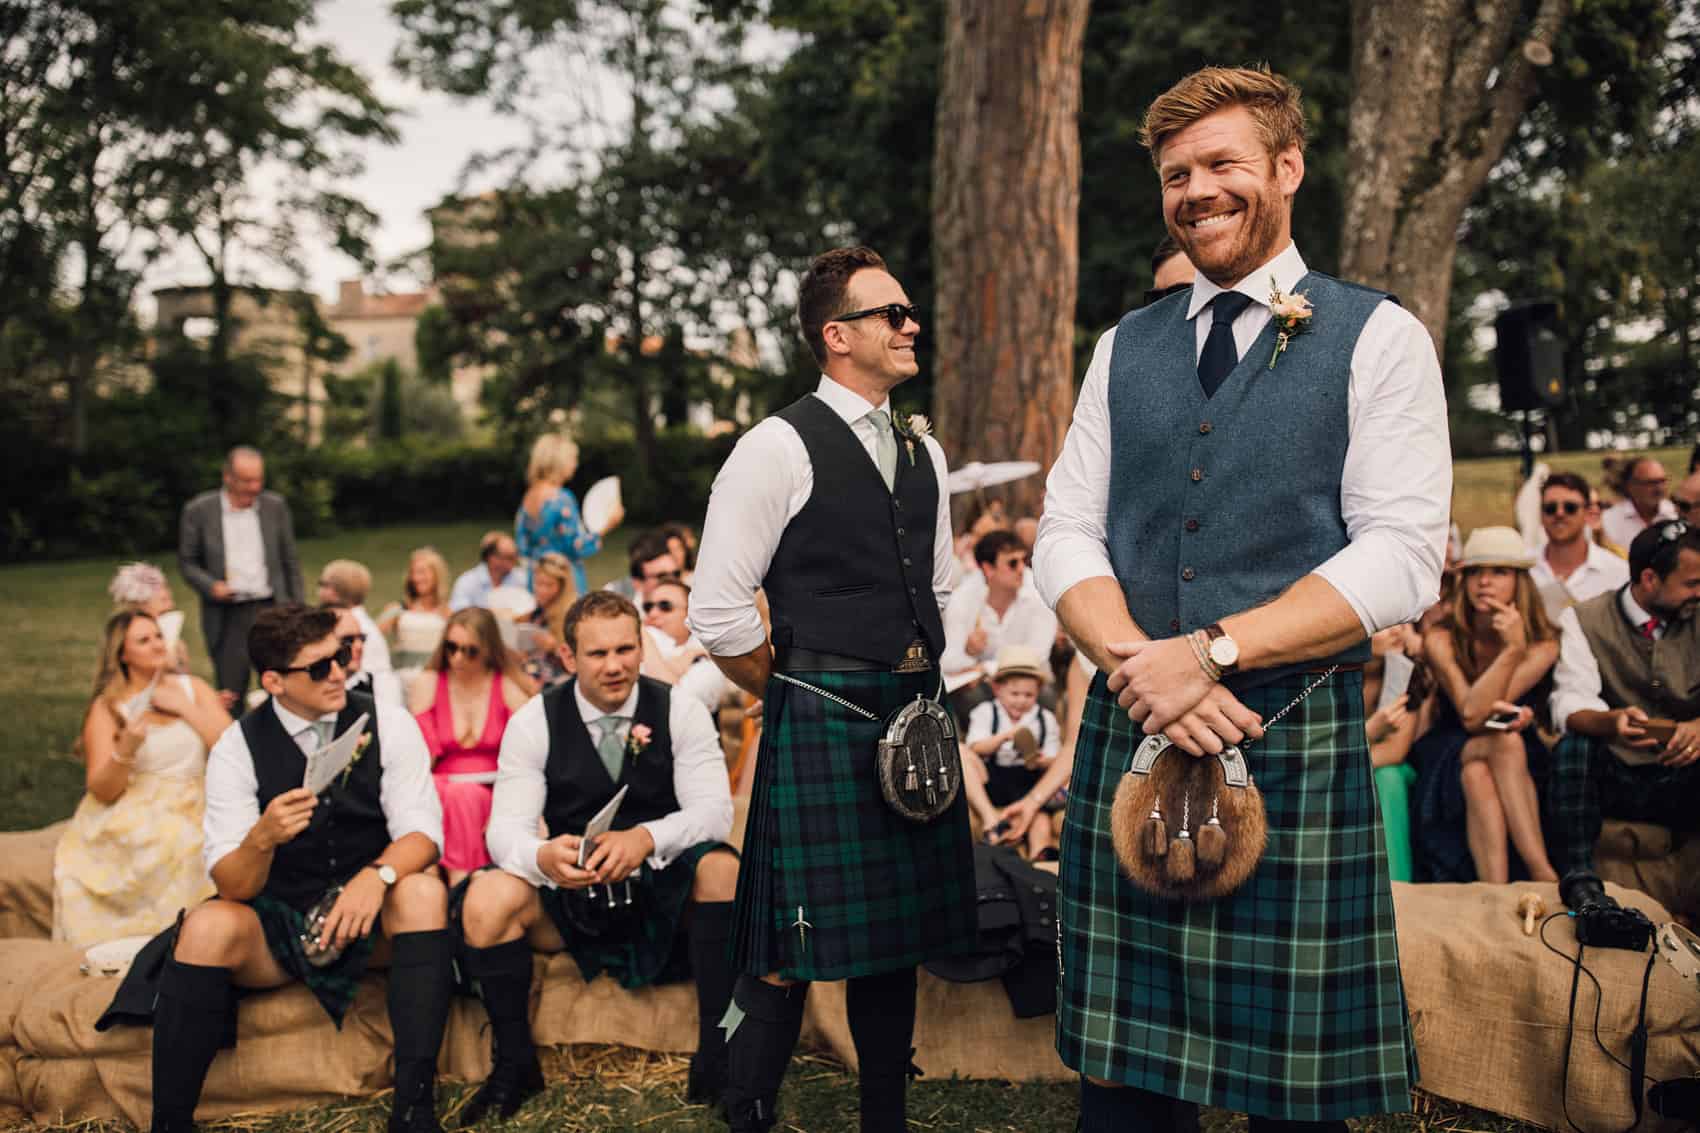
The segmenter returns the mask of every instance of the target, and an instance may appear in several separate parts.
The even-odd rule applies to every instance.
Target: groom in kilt
[[[1449,510],[1450,462],[1441,374],[1429,335],[1388,295],[1309,271],[1291,239],[1291,206],[1304,174],[1302,102],[1294,84],[1266,70],[1209,68],[1184,78],[1151,105],[1142,128],[1160,178],[1166,227],[1198,269],[1191,287],[1131,313],[1100,339],[1049,487],[1035,554],[1035,578],[1068,633],[1100,669],[1086,701],[1063,837],[1060,881],[1058,1050],[1082,1077],[1080,1129],[1091,1132],[1174,1128],[1177,1100],[1248,1112],[1253,1129],[1343,1128],[1347,1116],[1407,1110],[1416,1072],[1400,978],[1385,849],[1364,731],[1361,669],[1370,632],[1414,618],[1436,598]],[[1247,881],[1217,900],[1175,901],[1133,885],[1111,844],[1111,802],[1138,743],[1159,732],[1180,748],[1163,759],[1207,756],[1239,743],[1267,809],[1268,846]]]
[[[801,332],[824,373],[818,388],[745,434],[713,484],[691,602],[691,627],[729,678],[764,701],[764,724],[738,881],[731,954],[738,977],[726,1023],[730,1076],[726,1100],[733,1133],[755,1133],[773,1128],[777,1093],[799,1032],[808,981],[846,979],[849,1023],[859,1059],[861,1127],[866,1133],[898,1133],[905,1128],[905,1089],[911,1066],[917,964],[971,947],[975,934],[973,872],[966,804],[961,796],[933,822],[913,823],[886,805],[875,768],[885,717],[917,698],[939,695],[942,619],[953,570],[944,454],[920,417],[893,421],[889,393],[914,374],[918,313],[876,252],[856,246],[817,256],[799,286]],[[771,641],[755,602],[764,589],[771,613]]]

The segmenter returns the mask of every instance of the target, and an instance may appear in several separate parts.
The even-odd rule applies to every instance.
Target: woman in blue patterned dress
[[[599,551],[604,537],[623,521],[623,508],[618,505],[601,530],[591,530],[584,524],[575,495],[565,485],[577,471],[578,449],[572,440],[560,433],[546,433],[534,443],[528,466],[528,488],[515,517],[515,540],[520,558],[534,563],[546,552],[559,552],[569,559],[577,593],[584,594],[589,589],[583,561]]]

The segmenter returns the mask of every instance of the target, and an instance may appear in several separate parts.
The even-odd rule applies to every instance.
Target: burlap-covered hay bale
[[[45,939],[51,936],[53,896],[53,863],[55,851],[66,823],[61,822],[39,830],[0,833],[0,938],[28,938]]]
[[[1700,834],[1675,832],[1666,827],[1651,824],[1606,820],[1595,851],[1596,869],[1605,880],[1648,894],[1673,913],[1700,924]]]
[[[1515,906],[1524,892],[1540,893],[1550,913],[1562,909],[1554,884],[1523,883],[1514,885],[1394,885],[1402,972],[1416,1040],[1423,1088],[1439,1096],[1555,1129],[1567,1129],[1561,1087],[1572,963],[1543,947],[1538,936],[1524,937]],[[1573,1045],[1569,1095],[1570,1116],[1584,1129],[1623,1129],[1634,1119],[1625,1071],[1598,1052],[1591,1032],[1596,995],[1585,976],[1577,1000],[1578,1025]],[[1700,1062],[1700,991],[1661,960],[1655,963],[1648,995],[1648,1074],[1656,1080],[1689,1075]],[[1600,1013],[1600,1037],[1614,1054],[1628,1062],[1627,1041],[1635,1024],[1647,954],[1589,948],[1583,961],[1606,989]],[[1615,899],[1643,910],[1656,924],[1670,919],[1666,911],[1646,895],[1608,884]],[[1574,956],[1577,946],[1571,918],[1560,917],[1547,928],[1547,939],[1560,950]],[[1679,1129],[1649,1112],[1642,1130]]]

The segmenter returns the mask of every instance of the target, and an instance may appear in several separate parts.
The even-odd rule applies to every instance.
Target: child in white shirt
[[[969,715],[964,752],[978,758],[963,760],[968,771],[964,779],[970,802],[989,834],[997,826],[1001,808],[1026,796],[1059,750],[1061,729],[1054,714],[1038,703],[1043,662],[1031,648],[1011,645],[999,651],[992,681],[994,699],[976,706]],[[1048,813],[1037,814],[1025,835],[1030,859],[1049,860],[1056,856],[1052,845],[1053,825]]]

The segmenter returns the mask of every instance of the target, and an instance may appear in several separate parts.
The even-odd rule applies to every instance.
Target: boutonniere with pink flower
[[[340,785],[346,787],[356,764],[360,761],[373,739],[372,733],[368,730],[359,739],[348,764],[341,775]]]
[[[641,723],[634,723],[630,729],[626,746],[626,755],[635,761],[636,757],[650,745],[653,739],[652,729],[648,725]]]
[[[930,420],[924,414],[911,414],[897,423],[897,431],[904,437],[908,456],[913,467],[915,463],[915,443],[933,434]]]
[[[1276,344],[1268,368],[1273,369],[1278,358],[1285,350],[1293,338],[1309,330],[1313,309],[1307,295],[1303,293],[1284,293],[1276,282],[1272,277],[1269,305],[1278,331]]]

